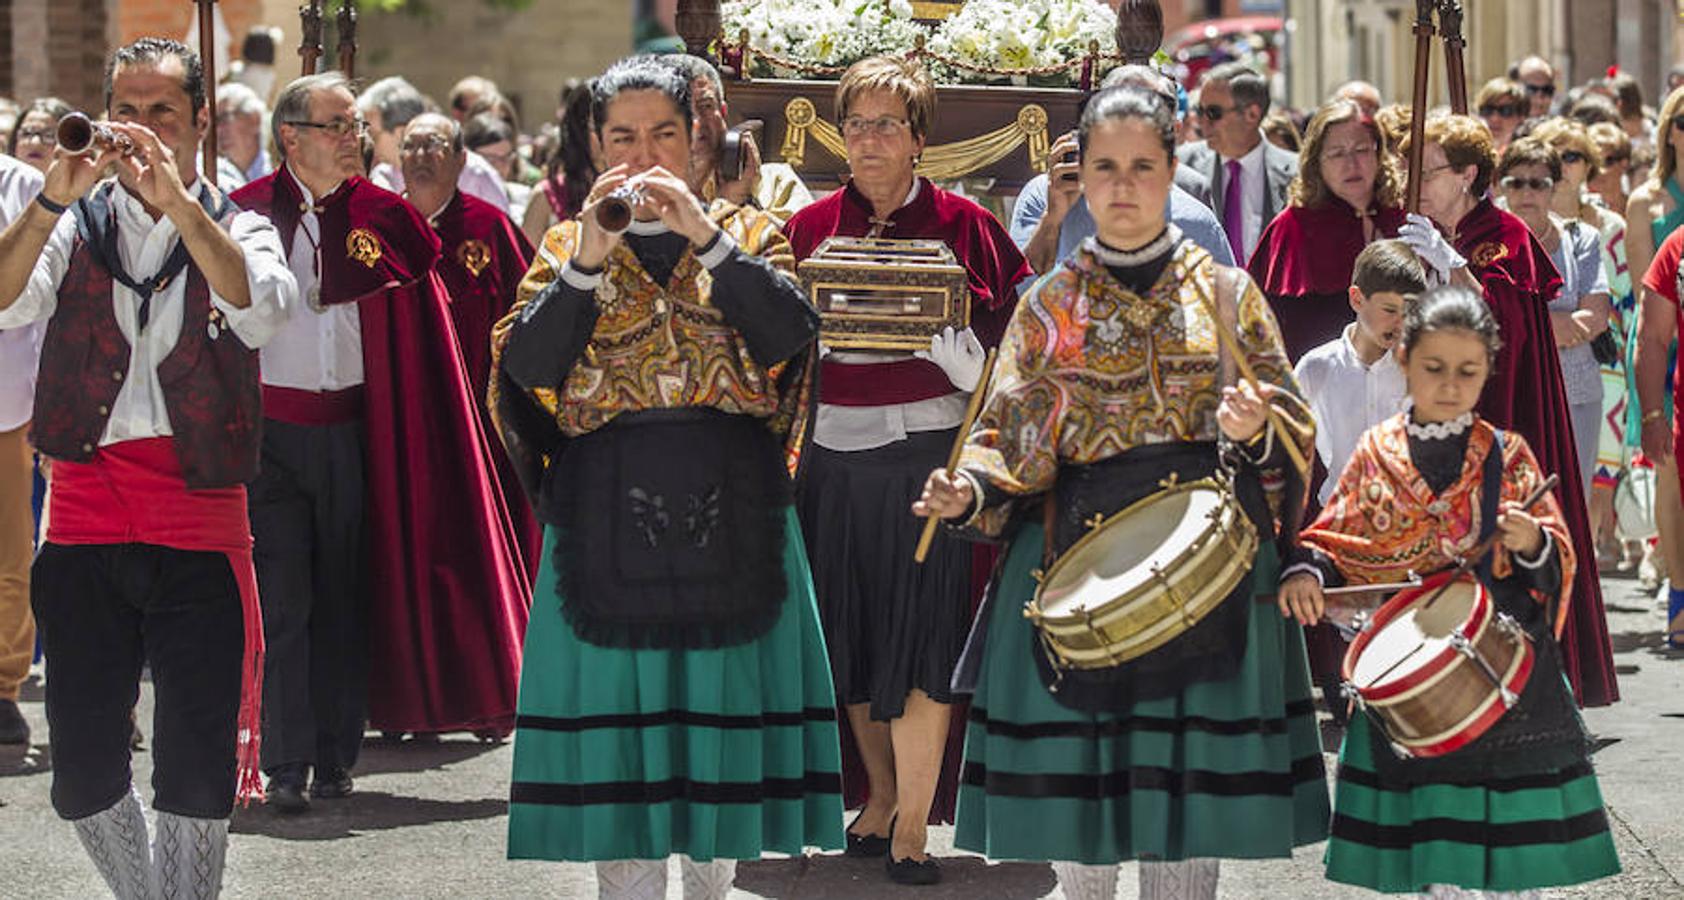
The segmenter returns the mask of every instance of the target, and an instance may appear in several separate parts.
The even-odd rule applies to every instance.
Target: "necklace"
[[[1469,411],[1454,419],[1439,422],[1425,423],[1417,423],[1412,416],[1406,425],[1409,436],[1422,440],[1441,440],[1461,435],[1466,431],[1473,421],[1473,412]]]
[[[1084,245],[1098,260],[1104,266],[1118,268],[1139,267],[1155,260],[1170,250],[1181,237],[1180,229],[1172,223],[1165,228],[1157,237],[1140,247],[1130,250],[1121,250],[1108,246],[1095,237],[1089,237]]]

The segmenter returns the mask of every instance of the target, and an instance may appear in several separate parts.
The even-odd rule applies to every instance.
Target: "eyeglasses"
[[[1480,107],[1479,114],[1486,117],[1500,117],[1507,118],[1519,116],[1519,109],[1517,105],[1504,104],[1502,105],[1488,105]]]
[[[1435,176],[1439,173],[1454,168],[1453,164],[1448,163],[1424,169],[1420,174],[1423,182]]]
[[[1199,115],[1211,122],[1217,122],[1221,120],[1227,112],[1232,111],[1237,112],[1241,108],[1237,105],[1229,106],[1213,105],[1198,106],[1196,110]]]
[[[475,151],[486,160],[498,166],[505,165],[516,156],[515,151],[493,152],[488,152],[485,148],[481,148]]]
[[[843,133],[847,136],[862,136],[869,133],[882,137],[894,137],[910,125],[909,120],[887,116],[870,119],[857,116],[850,116],[841,122]]]
[[[451,141],[444,136],[436,135],[429,135],[420,137],[408,138],[401,144],[401,151],[407,153],[443,153],[451,146]]]
[[[1561,152],[1560,157],[1563,164],[1577,164],[1586,162],[1588,158],[1584,153],[1573,150],[1570,150]]]
[[[1503,189],[1513,191],[1523,190],[1540,191],[1549,191],[1553,189],[1555,182],[1551,177],[1525,178],[1513,176],[1504,176],[1499,183]]]
[[[1342,163],[1349,160],[1357,160],[1370,158],[1374,156],[1377,150],[1377,146],[1372,144],[1330,149],[1324,151],[1322,155],[1325,159],[1337,163]]]
[[[308,121],[295,121],[283,123],[296,127],[313,129],[322,131],[334,138],[343,138],[354,133],[360,136],[367,133],[369,127],[367,122],[361,119],[351,120],[337,118],[325,123],[320,123]]]
[[[1525,84],[1524,87],[1529,94],[1546,96],[1547,97],[1553,96],[1556,92],[1556,86],[1552,83],[1546,83],[1542,84]]]
[[[19,144],[30,141],[37,141],[45,143],[55,143],[57,139],[55,131],[49,130],[24,129],[17,132],[17,140]]]

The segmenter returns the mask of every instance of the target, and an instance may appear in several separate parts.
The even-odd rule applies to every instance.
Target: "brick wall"
[[[164,36],[178,39],[185,35],[196,13],[196,5],[183,0],[122,0],[118,5],[117,30],[120,41],[125,43],[143,36]],[[263,3],[258,0],[218,0],[217,4],[231,36],[230,58],[237,58],[240,44],[246,31],[261,20]]]

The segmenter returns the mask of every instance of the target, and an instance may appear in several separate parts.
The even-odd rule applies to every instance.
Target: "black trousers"
[[[49,543],[42,546],[32,568],[31,599],[47,658],[46,702],[53,764],[52,803],[60,817],[77,820],[109,808],[130,790],[130,714],[137,700],[143,663],[151,667],[156,702],[152,730],[154,809],[189,817],[219,819],[230,816],[235,792],[236,734],[244,640],[242,608],[237,583],[224,554],[179,550],[150,544],[62,545]]]
[[[265,420],[260,474],[248,490],[256,569],[262,601],[266,647],[261,767],[269,773],[284,765],[311,764],[319,771],[352,768],[357,760],[366,722],[368,580],[365,512],[363,428],[360,423],[323,426],[303,426]]]

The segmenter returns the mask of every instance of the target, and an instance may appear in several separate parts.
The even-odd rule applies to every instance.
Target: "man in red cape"
[[[331,73],[297,80],[278,99],[272,132],[286,165],[233,195],[239,205],[268,216],[279,231],[305,303],[262,357],[266,429],[262,472],[252,487],[252,515],[270,656],[263,768],[271,774],[270,799],[286,809],[304,809],[303,771],[315,766],[315,797],[344,797],[363,734],[365,676],[368,723],[385,731],[506,733],[512,726],[521,642],[530,595],[447,308],[444,287],[435,271],[440,243],[413,206],[359,177],[342,178],[360,151],[354,98],[343,77]]]
[[[468,157],[459,124],[441,114],[427,113],[413,119],[405,129],[399,155],[406,185],[405,198],[426,217],[442,243],[443,253],[436,268],[448,291],[449,307],[473,398],[486,434],[495,434],[486,400],[491,364],[491,329],[505,315],[532,260],[533,247],[505,213],[483,200],[459,190],[457,182]],[[541,527],[499,441],[492,448],[502,492],[529,578],[536,577],[542,537]]]
[[[1547,303],[1561,289],[1561,280],[1546,252],[1522,222],[1484,198],[1457,225],[1452,241],[1478,283],[1499,325],[1503,344],[1477,411],[1493,424],[1520,433],[1534,450],[1544,471],[1560,476],[1558,494],[1574,545],[1585,549],[1593,546],[1559,360],[1553,341]],[[1581,706],[1607,706],[1619,700],[1599,580],[1594,566],[1583,566],[1576,573],[1558,632],[1568,673]]]

